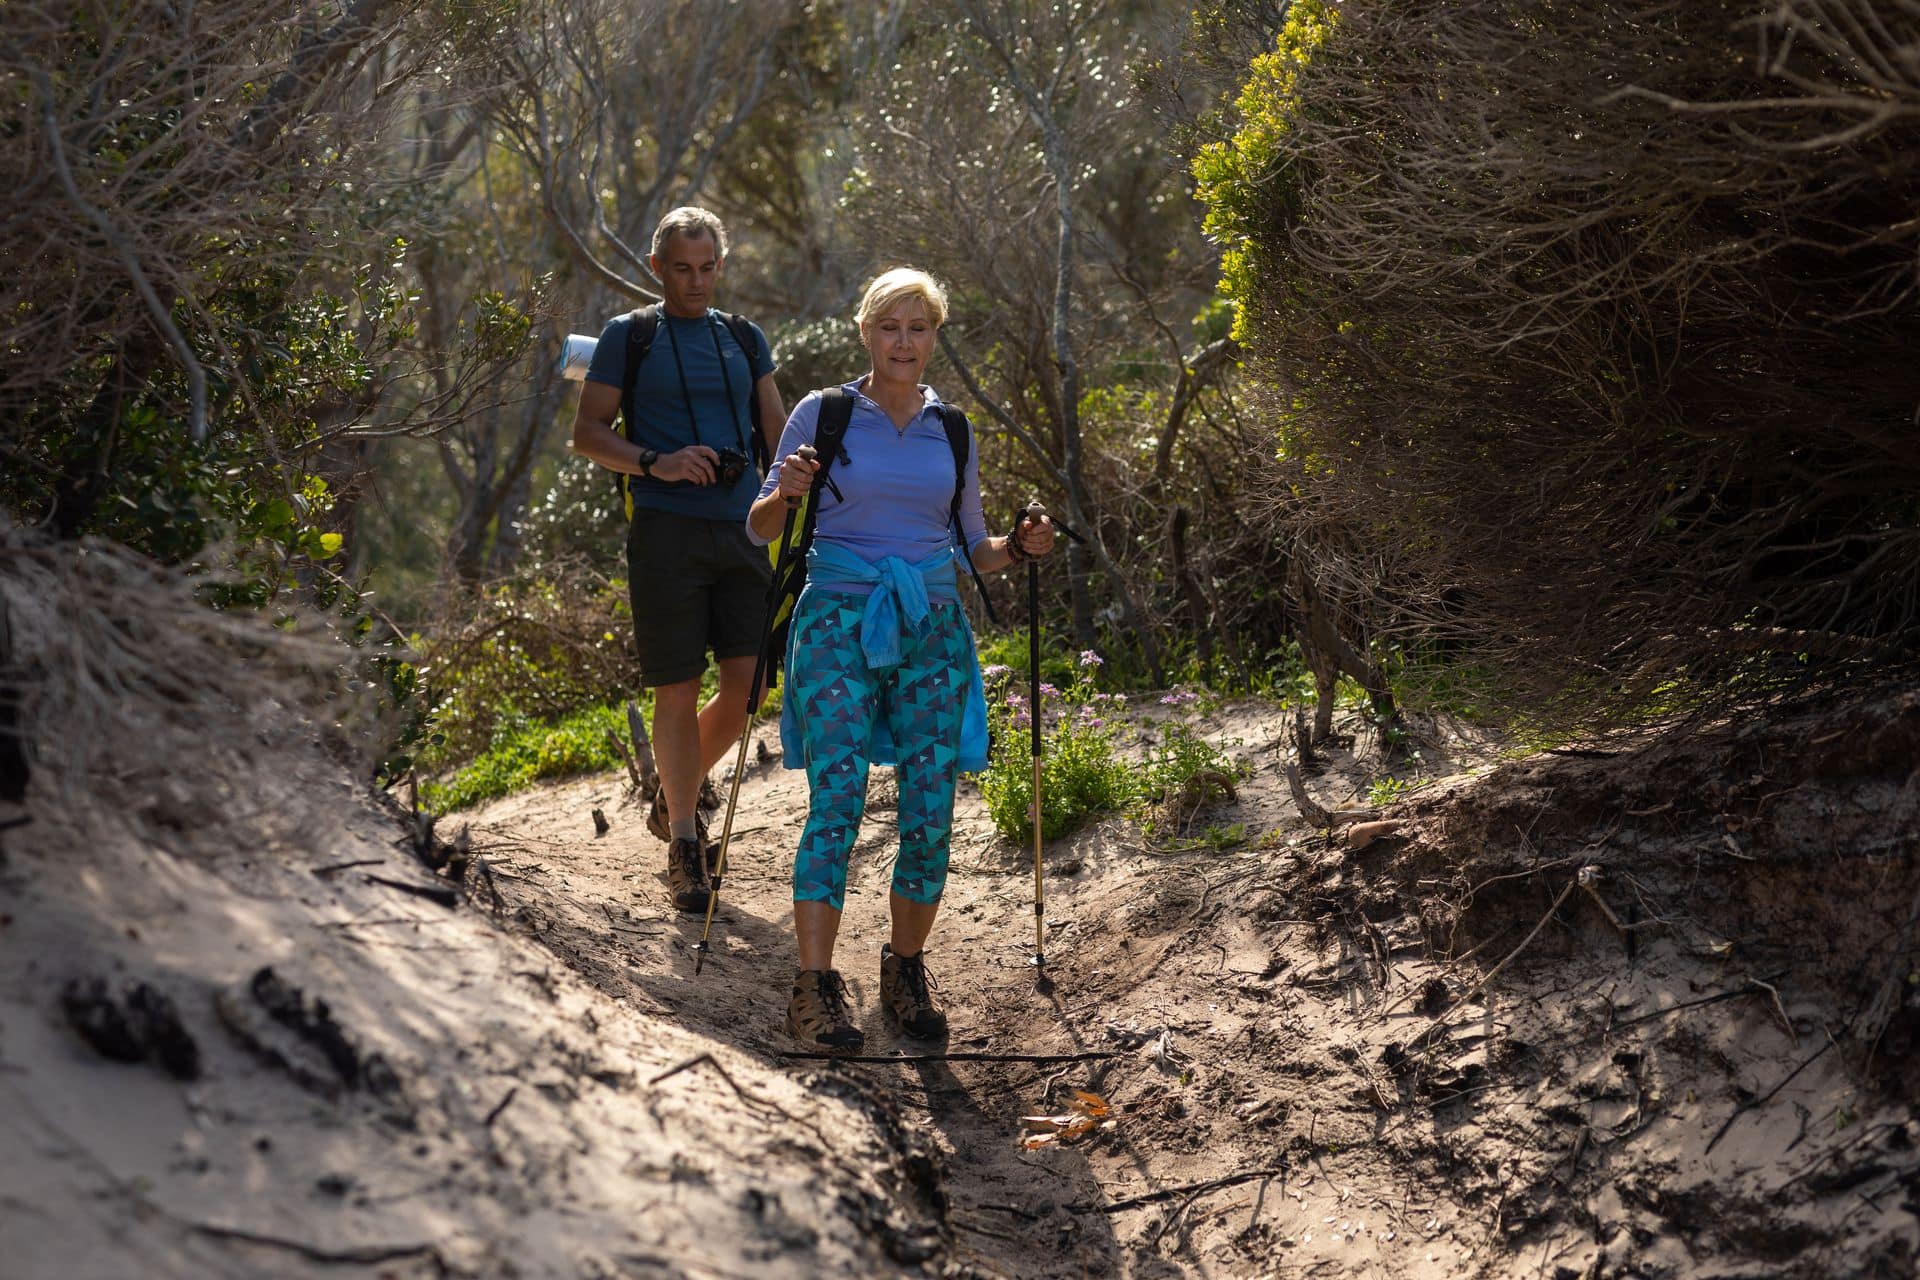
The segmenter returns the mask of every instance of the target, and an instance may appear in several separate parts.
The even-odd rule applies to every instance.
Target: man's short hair
[[[651,244],[651,254],[658,257],[663,251],[670,237],[676,233],[696,238],[710,236],[714,241],[718,258],[724,259],[728,250],[727,232],[721,220],[712,212],[696,206],[682,206],[664,215],[656,227]]]
[[[867,285],[857,315],[857,323],[863,328],[871,321],[883,316],[900,304],[914,298],[921,300],[929,319],[936,328],[944,323],[948,313],[948,299],[944,287],[928,273],[917,269],[898,266],[876,277]]]

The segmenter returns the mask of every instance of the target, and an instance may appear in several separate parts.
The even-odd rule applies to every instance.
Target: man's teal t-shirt
[[[698,442],[718,451],[730,447],[754,458],[752,400],[754,383],[776,369],[763,331],[749,324],[758,350],[744,353],[724,324],[710,311],[697,320],[662,314],[652,345],[638,372],[627,433],[636,444],[668,453]],[[733,486],[704,486],[629,475],[634,507],[718,520],[743,521],[759,488],[760,476],[751,461]],[[623,386],[630,316],[622,315],[605,325],[587,372],[587,380],[618,388]]]

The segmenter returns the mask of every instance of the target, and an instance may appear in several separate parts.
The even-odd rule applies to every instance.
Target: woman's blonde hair
[[[948,313],[948,299],[944,287],[927,272],[905,267],[897,267],[884,272],[872,280],[866,288],[857,313],[857,323],[864,330],[870,322],[888,313],[901,303],[917,297],[922,303],[929,319],[936,328],[943,324]]]

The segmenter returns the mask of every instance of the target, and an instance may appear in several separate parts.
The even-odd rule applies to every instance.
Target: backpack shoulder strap
[[[628,437],[632,438],[632,399],[640,367],[648,355],[657,332],[660,313],[658,304],[650,304],[636,309],[629,314],[623,373],[622,408]]]
[[[784,537],[775,543],[775,569],[770,598],[772,609],[785,608],[777,601],[797,595],[805,576],[806,557],[814,538],[819,506],[818,491],[823,487],[839,496],[829,474],[835,461],[842,455],[844,438],[850,424],[853,402],[842,386],[833,386],[820,390],[820,405],[813,444],[819,462],[814,489],[802,502],[799,531],[790,546]]]
[[[748,359],[750,368],[761,351],[761,345],[752,324],[743,316],[714,309],[714,314],[719,319]]]
[[[950,522],[960,554],[976,584],[990,621],[998,626],[998,619],[984,583],[967,550],[960,524],[960,509],[964,493],[966,468],[970,453],[971,431],[967,415],[957,407],[941,402],[939,411],[953,457],[955,470],[955,486],[950,505]]]
[[[746,358],[749,370],[749,420],[754,427],[750,444],[753,455],[763,469],[770,465],[764,431],[760,422],[760,405],[758,396],[754,393],[752,373],[761,350],[761,343],[751,323],[743,316],[714,309],[714,314],[722,323]]]
[[[836,463],[850,460],[844,449],[844,440],[850,424],[854,401],[842,385],[821,389],[821,403],[816,425],[814,444],[819,463],[817,485],[827,488],[838,500],[841,495],[829,476]]]
[[[963,410],[943,402],[938,408],[954,459],[956,470],[956,482],[953,508],[957,512],[964,484],[964,471],[969,458],[971,433],[969,419]]]

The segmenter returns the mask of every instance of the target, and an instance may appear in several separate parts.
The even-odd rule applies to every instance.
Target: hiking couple
[[[863,814],[870,763],[896,765],[900,844],[890,894],[892,933],[881,954],[880,1003],[887,1019],[910,1036],[943,1036],[947,1021],[930,988],[923,952],[944,887],[958,774],[986,766],[985,705],[970,632],[958,599],[956,538],[976,571],[989,572],[1051,552],[1055,533],[1044,517],[990,536],[981,507],[977,449],[963,418],[920,381],[948,307],[944,289],[923,271],[892,269],[868,283],[856,319],[871,368],[843,386],[810,393],[786,415],[763,331],[709,306],[727,251],[726,229],[710,211],[685,207],[665,215],[654,233],[650,263],[661,284],[661,304],[608,323],[594,353],[574,425],[573,448],[621,476],[630,520],[627,543],[630,592],[643,683],[654,690],[653,741],[662,783],[648,827],[668,843],[668,884],[681,911],[706,912],[711,892],[711,855],[697,807],[702,780],[744,729],[747,696],[764,630],[770,544],[828,459],[801,457],[800,448],[838,435],[818,509],[806,585],[792,614],[781,727],[786,766],[807,769],[811,804],[794,862],[794,917],[800,962],[785,1021],[788,1032],[813,1048],[852,1052],[865,1043],[833,959],[850,855]],[[718,667],[718,691],[703,707],[697,697],[709,650]],[[772,459],[762,478],[754,458]]]

